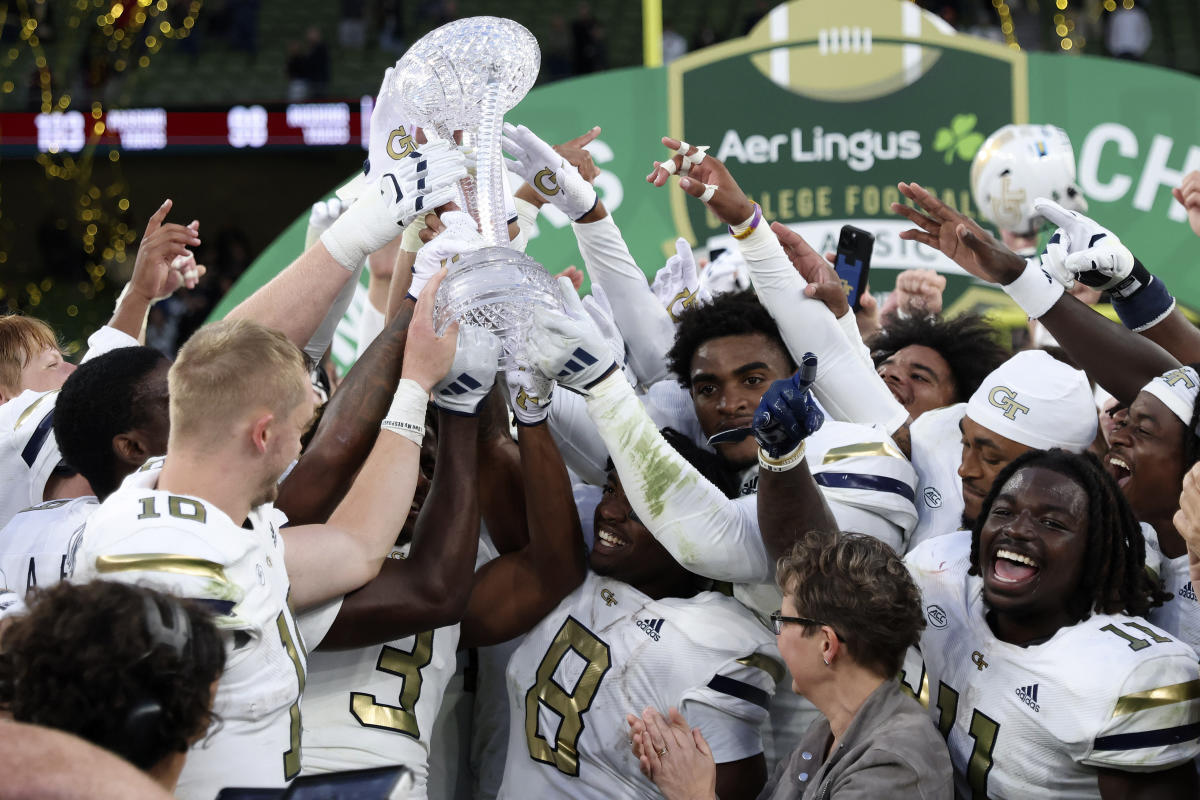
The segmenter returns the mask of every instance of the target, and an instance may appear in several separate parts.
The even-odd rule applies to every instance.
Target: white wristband
[[[396,433],[421,446],[425,431],[424,423],[429,394],[415,381],[410,379],[400,379],[391,406],[381,423],[381,430]]]
[[[1036,319],[1043,315],[1055,304],[1065,291],[1064,287],[1056,281],[1043,269],[1039,259],[1031,258],[1026,261],[1026,268],[1015,281],[1001,287],[1031,319]]]
[[[777,459],[771,457],[760,448],[758,454],[759,467],[772,472],[786,472],[793,468],[804,459],[806,450],[806,441],[802,441],[793,451]]]

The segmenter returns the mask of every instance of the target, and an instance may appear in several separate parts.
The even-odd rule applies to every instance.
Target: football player
[[[327,524],[279,529],[284,520],[272,505],[280,476],[300,452],[300,438],[312,420],[315,403],[302,353],[280,334],[243,321],[207,325],[187,342],[169,373],[171,425],[167,456],[135,473],[92,514],[73,547],[74,580],[104,578],[150,582],[180,595],[208,602],[227,634],[228,664],[218,689],[215,707],[224,724],[193,752],[180,780],[180,797],[208,799],[223,786],[281,786],[299,773],[301,728],[299,701],[305,677],[305,651],[290,608],[310,608],[363,585],[377,573],[407,515],[414,490],[427,398],[451,364],[455,336],[435,337],[432,328],[432,306],[438,280],[430,282],[409,334],[401,381],[371,454]]]
[[[42,321],[15,315],[0,317],[0,509],[0,526],[6,523],[21,509],[59,498],[71,498],[90,493],[85,481],[68,468],[60,468],[60,454],[52,432],[54,406],[58,391],[75,367],[65,360],[53,330]],[[131,279],[122,292],[109,322],[90,336],[85,361],[116,348],[137,345],[143,337],[149,306],[183,286],[193,288],[206,268],[196,264],[188,247],[200,245],[198,221],[186,226],[163,222],[173,203],[167,199],[150,219],[139,246]]]

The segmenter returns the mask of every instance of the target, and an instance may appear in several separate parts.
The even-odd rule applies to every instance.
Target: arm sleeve
[[[715,580],[752,583],[771,581],[772,568],[757,526],[756,496],[728,499],[663,439],[651,418],[622,375],[616,372],[595,386],[587,402],[588,410],[620,476],[624,492],[641,520],[672,557],[688,570]]]
[[[318,328],[303,349],[307,356],[316,364],[320,361],[332,341],[336,328],[342,320],[359,284],[363,263],[360,263],[351,276],[339,292]]]
[[[759,225],[749,236],[738,243],[749,270],[757,294],[779,326],[782,337],[794,360],[799,363],[805,352],[814,352],[819,358],[818,374],[813,390],[822,406],[837,419],[867,424],[880,423],[891,434],[908,419],[908,413],[895,399],[871,366],[867,367],[848,341],[837,321],[822,302],[804,296],[805,281],[790,263],[776,237],[766,225]]]
[[[138,340],[121,331],[106,325],[99,328],[87,339],[88,349],[80,363],[85,363],[91,359],[120,348],[127,347],[139,346]]]
[[[385,314],[376,308],[367,300],[363,305],[363,309],[359,321],[356,343],[355,360],[357,361],[374,340],[383,330],[385,326]]]
[[[610,215],[598,221],[584,224],[572,223],[587,272],[593,281],[603,287],[610,300],[615,320],[629,351],[629,362],[640,384],[649,385],[667,377],[666,354],[673,344],[675,333],[674,324],[666,310],[654,295],[645,276],[633,259],[613,219]]]
[[[870,350],[863,341],[858,326],[857,320],[853,310],[849,310],[836,320],[840,329],[853,350],[868,368],[875,372],[875,366],[870,354]]]
[[[554,395],[547,418],[551,434],[569,470],[585,483],[604,486],[608,454],[606,446],[590,417],[584,400],[581,396],[560,387]]]
[[[1162,770],[1194,759],[1200,752],[1200,686],[1195,658],[1177,652],[1140,660],[1122,684],[1119,696],[1105,708],[1104,721],[1079,763],[1090,766],[1136,772]],[[1172,640],[1168,646],[1179,645]]]
[[[681,699],[680,710],[691,726],[699,729],[713,752],[714,760],[718,764],[740,760],[764,752],[759,728],[767,720],[770,701],[776,684],[764,670],[734,661],[727,664],[718,671],[706,685],[687,691]]]

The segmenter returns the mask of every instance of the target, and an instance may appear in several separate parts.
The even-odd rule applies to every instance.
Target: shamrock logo
[[[958,114],[953,117],[949,128],[939,128],[935,134],[934,149],[938,152],[945,152],[945,161],[947,165],[951,164],[956,154],[962,161],[970,161],[983,143],[985,138],[983,134],[973,131],[977,121],[976,114]]]

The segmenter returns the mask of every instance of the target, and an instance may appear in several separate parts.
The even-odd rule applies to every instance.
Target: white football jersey
[[[1096,798],[1099,768],[1138,771],[1164,769],[1190,761],[1200,753],[1200,683],[1197,659],[1192,649],[1142,618],[1096,613],[1080,623],[1062,628],[1043,644],[1022,647],[997,640],[986,621],[981,577],[968,575],[970,534],[935,537],[905,559],[922,594],[928,624],[919,643],[925,674],[920,676],[920,659],[911,655],[906,662],[904,681],[921,696],[947,740],[959,796],[1002,798]]]
[[[9,589],[23,595],[35,587],[46,588],[68,577],[67,558],[73,536],[86,520],[99,506],[99,501],[93,495],[77,498],[48,501],[19,512],[0,531],[0,572],[6,576]]]
[[[304,687],[306,651],[288,603],[289,585],[279,527],[287,520],[268,503],[252,510],[246,527],[239,526],[214,505],[196,497],[177,495],[155,489],[163,460],[159,457],[126,478],[121,487],[95,510],[71,546],[72,581],[100,579],[147,585],[200,602],[214,611],[214,621],[226,637],[227,662],[216,692],[214,709],[221,721],[207,736],[191,748],[175,794],[186,800],[211,800],[224,787],[282,787],[299,773],[301,760],[300,694]]]
[[[1140,523],[1146,542],[1146,566],[1157,574],[1165,589],[1173,597],[1162,606],[1150,610],[1146,616],[1151,622],[1190,646],[1200,655],[1200,603],[1190,577],[1189,557],[1186,553],[1173,559],[1166,557],[1160,550],[1157,534],[1148,523]]]
[[[21,510],[42,503],[46,484],[61,457],[52,429],[54,409],[59,390],[48,392],[26,391],[0,406],[0,525],[4,525]]]
[[[657,789],[640,772],[631,751],[625,715],[651,706],[663,711],[674,705],[705,735],[718,764],[747,758],[762,751],[760,732],[781,667],[774,635],[735,600],[713,591],[691,597],[654,600],[627,584],[590,573],[583,584],[532,630],[510,660],[507,673],[510,707],[509,750],[499,798],[563,797],[596,799],[659,797]]]
[[[455,624],[374,646],[344,650],[316,651],[309,656],[309,671],[302,704],[304,715],[304,774],[311,774],[401,764],[413,770],[414,784],[406,798],[424,800],[427,796],[432,735],[447,688],[456,671],[460,624]],[[390,558],[406,558],[409,544],[392,549]],[[482,549],[476,565],[487,555]]]
[[[910,426],[911,451],[912,463],[918,478],[916,506],[919,521],[907,540],[906,551],[910,551],[926,540],[959,530],[962,526],[962,517],[965,507],[962,495],[962,483],[958,471],[962,461],[962,436],[959,425],[966,412],[966,403],[959,404],[924,412]]]

